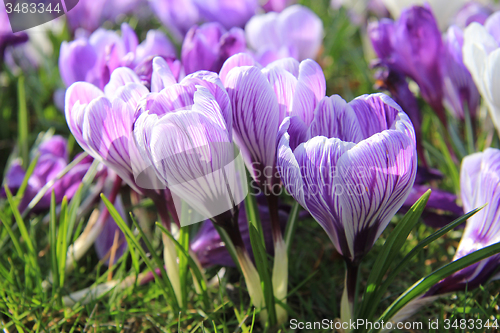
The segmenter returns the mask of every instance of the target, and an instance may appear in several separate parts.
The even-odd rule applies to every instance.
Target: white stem
[[[265,303],[264,295],[261,287],[260,278],[258,272],[250,258],[247,252],[240,249],[236,250],[237,255],[245,280],[251,300],[253,304],[257,309],[261,309],[264,307]],[[262,310],[260,313],[260,319],[262,324],[265,325],[268,317],[267,310]]]
[[[286,304],[286,297],[288,289],[288,259],[287,248],[286,244],[281,236],[275,243],[274,249],[275,253],[273,268],[273,272],[272,279],[273,286],[274,296],[283,303]],[[287,311],[282,307],[278,304],[276,304],[277,323],[280,325],[286,321],[288,317]]]
[[[344,290],[342,295],[341,306],[341,318],[340,318],[342,323],[347,323],[349,324],[353,317],[353,304],[349,301],[348,297],[347,278],[347,271],[344,283]],[[344,333],[349,333],[351,329],[346,329],[345,328]],[[345,325],[348,327],[351,325]]]
[[[173,241],[166,234],[162,233],[162,238],[164,246],[164,260],[166,268],[167,275],[174,290],[179,306],[183,307],[182,301],[181,284],[179,271],[179,267],[177,257],[177,253],[175,245]]]

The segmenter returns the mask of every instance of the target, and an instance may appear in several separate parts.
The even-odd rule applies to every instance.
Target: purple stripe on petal
[[[239,53],[232,56],[228,59],[226,60],[221,69],[219,75],[221,80],[225,85],[225,80],[227,75],[231,69],[235,67],[248,66],[255,66],[256,64],[254,58],[250,55],[246,53]]]

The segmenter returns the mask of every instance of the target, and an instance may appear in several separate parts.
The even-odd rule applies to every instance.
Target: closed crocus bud
[[[498,93],[499,86],[496,80],[500,74],[500,50],[499,46],[500,36],[500,30],[499,26],[500,20],[500,12],[497,12],[489,17],[484,26],[474,22],[466,28],[464,34],[463,57],[464,63],[470,72],[475,83],[488,108],[495,127],[500,133],[500,97]]]
[[[358,263],[370,249],[410,193],[416,176],[417,164],[414,129],[408,117],[392,99],[382,94],[360,96],[348,104],[338,96],[325,97],[318,105],[315,111],[313,120],[306,131],[310,139],[299,144],[293,141],[293,137],[301,134],[299,130],[293,128],[293,118],[287,118],[281,126],[278,138],[279,142],[277,156],[278,169],[286,189],[303,207],[307,209],[326,231],[339,253],[349,262]]]
[[[183,43],[181,53],[182,61],[186,74],[190,74],[200,70],[207,70],[215,72],[219,72],[224,62],[231,56],[246,50],[246,43],[243,29],[237,28],[233,28],[228,32],[220,23],[214,22],[212,23],[207,23],[199,27],[194,25],[189,31]]]
[[[470,1],[463,6],[458,12],[455,17],[454,21],[457,26],[463,29],[473,22],[476,22],[480,24],[484,24],[487,18],[492,14],[492,10],[488,7],[476,1]]]
[[[246,37],[249,45],[255,52],[257,61],[264,66],[275,60],[286,57],[292,57],[300,61],[304,60],[308,58],[314,59],[317,55],[323,39],[323,27],[322,22],[317,15],[308,8],[300,5],[292,5],[280,13],[271,12],[266,14],[254,16],[247,24],[245,28]]]
[[[220,73],[227,73],[223,80],[231,101],[233,114],[233,124],[235,141],[243,152],[242,156],[249,171],[262,188],[268,188],[272,193],[274,184],[280,184],[275,171],[276,161],[277,134],[281,123],[286,116],[297,116],[297,126],[308,126],[313,119],[313,110],[326,93],[326,82],[321,67],[315,62],[309,59],[301,62],[288,58],[274,62],[262,69],[255,66],[236,66],[231,69],[227,68],[236,64],[247,63],[248,59],[245,55],[236,55],[228,60]]]
[[[207,22],[218,22],[223,25],[226,29],[230,29],[233,27],[238,27],[243,28],[249,19],[254,16],[258,8],[259,4],[259,0],[193,0],[194,4],[196,5],[203,20]]]
[[[75,41],[62,43],[59,60],[59,69],[64,83],[68,86],[75,82],[84,81],[91,83],[101,89],[109,82],[111,73],[117,68],[123,66],[134,68],[150,57],[161,56],[166,58],[175,57],[175,49],[173,45],[162,32],[153,30],[148,32],[146,40],[139,44],[138,39],[134,31],[125,22],[121,27],[121,37],[116,32],[99,29],[93,33],[90,37],[79,37]]]
[[[200,21],[200,17],[198,9],[193,0],[150,0],[149,3],[155,13],[160,20],[168,29],[177,41],[182,41],[189,29]]]
[[[401,16],[396,22],[385,18],[379,22],[373,22],[368,27],[368,33],[374,48],[381,62],[390,69],[397,71],[414,80],[419,86],[423,98],[428,102],[438,115],[443,123],[447,123],[442,102],[443,96],[443,77],[441,71],[441,60],[443,49],[441,34],[431,10],[427,7],[414,6],[402,12]]]
[[[480,105],[480,97],[479,92],[475,84],[469,71],[463,62],[462,50],[463,44],[463,33],[456,25],[449,28],[445,38],[444,45],[443,67],[445,104],[455,117],[461,120],[465,120],[465,108],[467,108],[470,116],[474,118]]]

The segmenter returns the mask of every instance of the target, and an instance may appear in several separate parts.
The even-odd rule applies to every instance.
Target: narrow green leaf
[[[18,143],[20,150],[20,155],[22,158],[22,163],[25,169],[28,167],[29,159],[28,136],[29,131],[28,124],[28,114],[26,100],[26,96],[24,82],[25,81],[23,76],[20,76],[18,82]]]
[[[194,260],[184,246],[178,242],[164,226],[160,223],[156,223],[157,227],[173,241],[177,249],[179,254],[182,254],[182,256],[179,255],[179,259],[184,258],[186,259],[189,266],[195,275],[199,288],[202,292],[202,299],[206,310],[210,308],[210,302],[208,296],[207,287],[204,280],[203,275],[198,266]]]
[[[27,187],[29,179],[33,173],[38,161],[40,154],[36,154],[33,160],[30,164],[23,179],[22,183],[17,192],[15,197],[16,201],[16,202],[20,202],[24,195],[24,193]]]
[[[57,257],[57,226],[55,194],[52,190],[51,197],[50,212],[49,235],[49,241],[51,261],[51,269],[53,281],[53,294],[58,290],[59,282],[58,255]]]
[[[269,266],[267,254],[261,243],[259,234],[257,230],[253,225],[254,224],[249,224],[249,229],[250,239],[258,273],[261,281],[263,285],[263,291],[265,300],[266,308],[268,312],[268,318],[270,326],[274,326],[277,322],[277,319],[275,305],[275,300],[271,276]]]
[[[257,229],[259,234],[261,237],[261,241],[265,249],[265,244],[264,235],[257,203],[256,196],[252,193],[248,193],[244,200],[245,210],[247,217],[248,222],[252,224]],[[251,181],[251,177],[247,178]],[[249,189],[251,192],[251,185]]]
[[[76,222],[78,209],[80,206],[82,194],[82,192],[84,185],[85,184],[81,183],[78,188],[69,205],[68,210],[69,208],[68,221],[68,225],[66,238],[67,240],[71,240],[72,239],[72,235],[74,228]]]
[[[241,272],[241,269],[234,245],[231,240],[229,236],[225,230],[216,224],[215,223],[213,224],[221,238],[233,261],[240,272]]]
[[[359,318],[368,318],[367,313],[373,309],[373,298],[377,288],[380,284],[389,267],[405,242],[408,236],[411,231],[419,221],[419,219],[425,207],[431,192],[429,189],[409,210],[401,220],[397,224],[393,231],[388,236],[373,266],[367,281],[367,285],[363,296],[363,300],[359,308],[359,312],[356,317]]]
[[[500,253],[500,243],[497,243],[473,252],[461,258],[451,262],[436,270],[418,281],[398,297],[385,311],[379,319],[379,323],[382,320],[386,322],[398,311],[412,300],[420,295],[440,281],[456,272],[493,255]]]
[[[64,286],[66,267],[66,263],[68,246],[67,231],[68,227],[67,198],[65,195],[61,204],[61,208],[59,221],[59,225],[57,247],[57,252],[59,268],[59,286],[62,287]]]
[[[300,204],[296,201],[295,201],[289,214],[289,215],[285,231],[285,236],[284,240],[287,247],[287,253],[289,253],[291,244],[291,240],[295,231],[298,218],[298,214],[300,210]]]

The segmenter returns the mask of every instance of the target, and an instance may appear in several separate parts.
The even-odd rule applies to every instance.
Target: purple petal
[[[264,49],[273,49],[281,47],[281,38],[277,26],[278,13],[271,12],[264,15],[257,15],[251,18],[245,27],[246,39],[251,48],[257,51]]]
[[[199,12],[192,0],[186,0],[182,1],[174,0],[157,0],[150,2],[154,12],[162,22],[174,36],[178,41],[182,41],[188,30],[199,21]]]
[[[475,1],[470,1],[463,6],[455,16],[455,24],[463,29],[473,22],[476,22],[483,25],[488,17],[492,14],[492,10],[480,3]]]
[[[235,67],[248,66],[255,66],[256,64],[254,58],[250,55],[246,53],[240,53],[230,57],[230,58],[226,60],[221,69],[219,75],[221,80],[223,84],[225,84],[225,80],[227,75],[231,69]]]
[[[259,168],[272,167],[275,165],[276,139],[278,128],[285,115],[283,108],[280,108],[275,94],[264,74],[257,67],[236,67],[229,72],[226,78],[225,85],[227,90],[232,104],[233,114],[233,128],[235,132],[235,140],[240,147],[244,147],[251,156],[251,160],[244,160],[249,170],[253,170],[252,162],[256,162],[255,167]],[[256,179],[256,181],[263,181],[263,179]]]
[[[139,78],[133,70],[129,68],[125,67],[120,67],[113,71],[111,75],[109,83],[105,86],[104,91],[108,98],[112,98],[116,93],[118,89],[124,86],[129,83],[142,84]]]
[[[299,74],[300,62],[295,59],[291,57],[286,57],[288,58],[282,58],[272,62],[266,66],[266,69],[271,69],[275,67],[279,67],[291,73],[294,77],[298,78]]]
[[[187,74],[193,73],[199,70],[204,70],[217,71],[221,68],[215,68],[218,66],[219,52],[219,41],[221,37],[226,31],[219,23],[214,22],[205,24],[200,27],[194,26],[190,29],[182,45],[181,57],[185,70]]]
[[[218,22],[224,26],[227,30],[233,27],[244,27],[245,23],[255,14],[259,4],[257,0],[193,0],[199,10],[202,17],[209,22]]]
[[[98,88],[91,84],[84,82],[77,82],[70,86],[66,92],[65,101],[65,115],[69,128],[76,140],[82,148],[87,149],[88,147],[83,138],[82,130],[84,121],[85,107],[95,99],[104,96],[104,93]]]
[[[489,17],[488,18],[484,24],[484,26],[488,33],[492,36],[493,36],[497,43],[500,43],[500,25],[499,27],[500,21],[500,12],[495,12]]]
[[[122,39],[124,43],[125,49],[125,53],[134,52],[135,52],[138,45],[138,40],[137,36],[132,28],[126,23],[122,23],[121,27]]]
[[[314,60],[307,59],[300,63],[297,87],[295,92],[292,111],[292,115],[297,115],[304,121],[306,125],[310,124],[313,118],[313,113],[318,102],[325,96],[326,90],[326,81],[321,67]]]
[[[177,83],[176,77],[172,72],[169,65],[167,63],[162,57],[155,57],[153,60],[153,71],[151,79],[151,92],[158,92],[166,87]]]
[[[266,67],[262,72],[266,75],[270,85],[273,89],[277,99],[280,109],[280,114],[291,115],[297,83],[297,78],[292,74],[284,69],[277,66],[275,66],[271,68]]]
[[[175,57],[176,53],[174,45],[170,41],[161,31],[157,30],[149,30],[144,41],[139,45],[137,47],[135,58],[135,64],[137,64],[146,58],[152,56],[171,57]]]
[[[65,85],[69,86],[73,83],[79,81],[86,81],[88,73],[94,68],[97,60],[97,55],[92,45],[89,44],[87,40],[82,39],[78,39],[69,43],[63,42],[61,45],[59,61],[59,68],[62,79]]]

